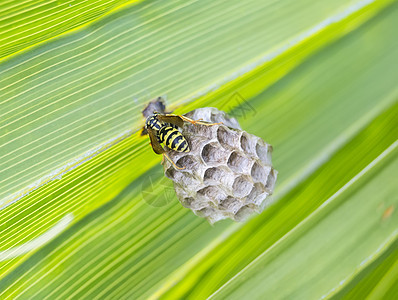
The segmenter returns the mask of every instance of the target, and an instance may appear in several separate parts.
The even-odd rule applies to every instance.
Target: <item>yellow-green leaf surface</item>
[[[137,1],[120,0],[118,1],[112,0],[83,1],[71,0],[67,1],[45,0],[31,0],[13,1],[8,0],[0,2],[0,29],[1,33],[0,42],[1,46],[0,51],[0,60],[15,53],[23,50],[38,43],[55,37],[61,34],[74,29],[105,14],[110,12],[114,9],[130,2],[139,2]]]
[[[68,16],[64,2],[48,7],[41,2],[5,2],[3,12],[10,10],[16,25],[32,19],[21,31],[6,21],[0,29],[1,38],[9,38],[13,45],[0,49],[7,55],[0,64],[0,298],[105,298],[109,299],[130,298],[260,298],[381,297],[396,294],[397,204],[397,186],[398,90],[396,86],[398,53],[395,30],[398,25],[398,5],[393,1],[252,1],[81,1]],[[263,138],[274,146],[273,160],[279,175],[275,196],[279,202],[246,223],[220,222],[212,226],[180,205],[174,194],[171,182],[163,177],[160,161],[139,131],[143,123],[141,111],[149,99],[159,95],[166,95],[168,107],[182,113],[201,106],[215,106],[236,116],[244,129]],[[45,12],[51,8],[54,16]],[[68,21],[61,24],[55,18]]]

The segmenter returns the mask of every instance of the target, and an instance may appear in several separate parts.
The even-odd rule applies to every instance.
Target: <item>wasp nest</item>
[[[188,118],[214,123],[222,122],[222,124],[209,126],[185,123],[182,132],[189,144],[191,151],[187,153],[181,153],[171,150],[167,152],[170,158],[180,167],[186,168],[178,171],[169,161],[165,160],[164,167],[166,176],[173,180],[176,193],[183,206],[192,210],[196,215],[206,218],[211,223],[227,218],[242,222],[255,212],[260,212],[271,203],[270,196],[273,191],[277,175],[277,171],[273,169],[271,162],[272,146],[266,143],[260,138],[242,130],[237,120],[214,108],[200,108],[186,114]]]

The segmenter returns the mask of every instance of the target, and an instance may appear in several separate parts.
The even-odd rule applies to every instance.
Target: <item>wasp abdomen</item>
[[[169,126],[165,126],[160,129],[159,134],[160,141],[168,147],[173,150],[179,152],[188,152],[190,151],[189,146],[185,138],[181,133],[179,130],[174,127]]]

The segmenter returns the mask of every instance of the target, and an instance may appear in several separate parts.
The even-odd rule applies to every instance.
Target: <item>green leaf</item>
[[[394,1],[252,1],[233,1],[146,1],[119,6],[125,2],[103,2],[109,9],[103,10],[92,1],[85,1],[82,7],[94,7],[95,13],[78,14],[68,26],[61,25],[54,33],[48,23],[54,21],[50,15],[34,22],[47,30],[37,35],[24,35],[24,42],[6,50],[8,55],[0,64],[0,298],[195,298],[216,297],[306,298],[393,295],[396,269],[394,262],[397,230],[396,198],[398,115],[396,79],[398,74],[392,63],[398,60],[398,49],[394,36],[397,25],[398,7]],[[244,129],[263,138],[274,146],[273,162],[279,174],[275,196],[279,202],[246,223],[220,222],[212,226],[180,205],[174,195],[171,182],[163,177],[158,157],[151,151],[146,137],[141,137],[139,131],[143,123],[141,111],[150,98],[166,94],[170,108],[181,114],[197,107],[215,106],[236,116]],[[24,3],[14,8],[19,19],[33,17],[33,11],[24,9]],[[60,4],[58,13],[68,19]]]
[[[353,280],[342,289],[334,298],[337,299],[351,299],[355,297],[360,297],[363,295],[373,296],[373,298],[387,298],[385,299],[394,298],[397,293],[397,267],[398,249],[396,240],[382,255],[371,263]],[[391,210],[388,208],[387,212]]]
[[[0,60],[8,56],[12,56],[17,52],[22,51],[26,48],[35,46],[36,44],[56,37],[69,31],[85,25],[89,22],[94,20],[110,12],[119,6],[129,3],[139,2],[137,1],[120,0],[96,1],[43,1],[36,0],[32,1],[21,1],[17,4],[12,1],[4,1],[0,6],[0,28],[2,35],[0,39],[1,46],[0,51]]]

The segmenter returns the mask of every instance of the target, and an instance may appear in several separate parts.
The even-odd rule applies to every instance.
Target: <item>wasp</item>
[[[160,145],[163,144],[173,151],[182,152],[190,152],[190,148],[186,139],[178,129],[183,127],[185,121],[196,125],[199,124],[209,126],[221,123],[208,123],[200,122],[200,120],[193,120],[182,115],[168,114],[162,114],[155,112],[153,114],[147,117],[145,124],[145,129],[150,138],[152,148],[156,154],[163,154],[163,161],[165,156],[177,169],[184,169],[185,167],[181,168],[176,165],[166,153],[166,150]]]

